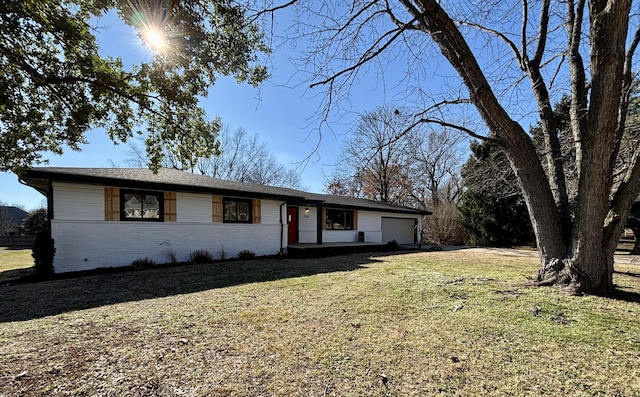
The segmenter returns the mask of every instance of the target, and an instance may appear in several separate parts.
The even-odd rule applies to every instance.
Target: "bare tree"
[[[620,184],[613,184],[614,165],[618,162],[633,82],[632,70],[638,66],[634,57],[640,38],[639,15],[631,13],[632,0],[600,0],[536,1],[443,2],[438,0],[356,0],[352,2],[287,2],[297,4],[300,21],[292,35],[313,35],[316,43],[304,61],[311,73],[314,84],[326,86],[325,112],[331,111],[339,101],[348,97],[350,89],[364,71],[377,70],[381,78],[392,79],[385,71],[390,63],[398,59],[408,65],[407,73],[389,85],[404,83],[408,99],[420,109],[414,113],[414,124],[429,122],[460,129],[479,139],[491,140],[504,150],[525,198],[535,232],[541,260],[538,282],[543,285],[553,284],[566,286],[576,293],[609,294],[613,288],[613,254],[631,207],[640,190],[640,148],[636,147]],[[566,93],[570,98],[570,128],[578,180],[575,208],[570,205],[559,135],[560,131],[550,105]],[[440,64],[450,83],[442,92],[433,92],[424,81],[425,72],[439,59],[447,60],[449,66]],[[485,124],[487,133],[482,134],[451,122],[448,113],[473,110]],[[533,118],[539,119],[545,149],[544,158],[540,159],[531,138],[523,126]],[[450,90],[455,77],[461,88]]]
[[[220,155],[199,160],[196,168],[200,173],[219,178],[243,182],[296,188],[300,186],[300,180],[299,175],[296,171],[289,169],[278,161],[274,154],[269,152],[266,142],[260,141],[258,135],[249,136],[246,130],[240,128],[232,132],[227,128],[223,128],[220,138]]]
[[[457,202],[461,193],[461,185],[460,174],[463,161],[463,156],[466,152],[467,136],[462,132],[451,128],[434,129],[429,126],[418,126],[409,135],[406,150],[408,154],[408,173],[411,177],[411,195],[421,208],[436,208],[442,202]]]
[[[224,127],[219,136],[218,155],[210,157],[196,157],[186,164],[179,159],[185,157],[176,155],[172,150],[167,150],[163,157],[162,166],[168,168],[175,168],[195,172],[217,178],[242,182],[284,187],[299,188],[301,184],[299,173],[279,162],[275,156],[268,150],[266,142],[260,141],[258,135],[249,136],[246,130],[241,128],[232,132],[228,127]],[[128,158],[125,160],[126,165],[134,167],[144,167],[148,162],[146,155],[139,145],[131,144]]]
[[[397,204],[414,206],[426,209],[434,208],[443,200],[456,201],[460,192],[459,174],[462,162],[463,144],[466,140],[466,135],[460,131],[444,128],[438,131],[425,125],[412,125],[412,117],[406,108],[387,104],[378,107],[374,110],[363,114],[343,146],[334,175],[327,183],[327,191],[336,194],[348,195]]]
[[[413,125],[406,109],[389,105],[384,105],[362,115],[343,148],[336,171],[327,184],[326,191],[333,194],[347,195],[431,210],[432,214],[423,223],[422,235],[425,242],[450,245],[464,243],[464,233],[456,206],[461,189],[459,176],[466,137],[461,131],[445,128],[436,130],[426,125]]]
[[[407,174],[406,135],[406,130],[410,123],[410,119],[403,115],[402,111],[390,105],[382,105],[371,111],[362,114],[350,136],[345,143],[338,161],[336,172],[328,184],[335,192],[342,190],[350,195],[393,204],[406,204],[409,196],[409,183]]]
[[[461,171],[462,181],[467,191],[471,190],[484,193],[500,199],[518,196],[522,194],[515,174],[510,166],[509,161],[504,151],[498,146],[490,141],[480,142],[474,140],[471,144],[471,154]]]

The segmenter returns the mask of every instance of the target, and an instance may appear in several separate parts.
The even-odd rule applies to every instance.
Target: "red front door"
[[[288,235],[288,244],[293,244],[298,243],[298,207],[287,207],[287,213]]]

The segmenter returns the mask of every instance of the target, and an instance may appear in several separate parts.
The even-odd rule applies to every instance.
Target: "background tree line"
[[[164,147],[163,152],[161,166],[167,168],[173,168],[196,173],[222,179],[248,183],[295,188],[301,188],[300,174],[296,170],[281,162],[277,159],[276,155],[269,151],[266,142],[261,141],[258,134],[251,135],[243,128],[232,130],[228,127],[222,127],[218,137],[217,151],[214,155],[194,157],[188,162],[182,161],[183,157],[171,147]],[[149,162],[149,158],[142,145],[129,143],[129,153],[123,164],[129,167],[146,167]]]
[[[490,141],[468,140],[466,134],[453,129],[428,127],[423,125],[414,126],[406,108],[383,105],[371,111],[363,113],[345,141],[334,171],[326,184],[326,191],[331,194],[346,195],[433,211],[433,215],[425,218],[422,233],[424,243],[500,247],[535,246],[535,235],[524,197],[506,154],[499,146]],[[570,97],[564,97],[554,107],[555,122],[561,128],[560,141],[567,186],[572,208],[576,204],[578,185],[575,156],[570,135]],[[637,89],[628,111],[627,126],[620,145],[620,153],[613,176],[617,184],[625,174],[640,138],[640,102]],[[529,130],[541,161],[545,155],[545,144],[539,122]],[[640,203],[635,203],[626,226],[640,236]],[[633,253],[640,252],[640,241],[636,241]]]
[[[459,215],[456,208],[462,192],[460,173],[467,140],[465,134],[454,129],[436,129],[427,125],[413,126],[411,114],[406,108],[389,105],[382,105],[373,110],[362,114],[344,143],[336,164],[335,170],[326,183],[326,191],[331,194],[346,195],[432,211],[433,215],[425,218],[422,233],[426,242],[455,245],[464,243],[464,232],[460,226]]]

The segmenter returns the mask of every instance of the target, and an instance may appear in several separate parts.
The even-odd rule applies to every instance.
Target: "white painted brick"
[[[215,257],[219,257],[223,248],[227,258],[236,257],[239,251],[249,249],[259,256],[277,254],[280,249],[280,225],[211,223],[207,224],[189,223],[121,222],[65,221],[53,220],[52,231],[56,249],[54,264],[56,272],[63,272],[92,269],[93,268],[126,266],[135,260],[147,257],[159,263],[168,263],[167,251],[174,250],[179,261],[185,261],[192,251],[206,249]]]

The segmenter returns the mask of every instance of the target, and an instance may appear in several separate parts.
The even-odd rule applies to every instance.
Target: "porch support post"
[[[322,214],[323,213],[322,209],[322,205],[320,202],[317,206],[317,234],[316,243],[318,244],[322,244],[323,242],[323,236],[322,238],[323,232],[323,224],[324,220]]]

